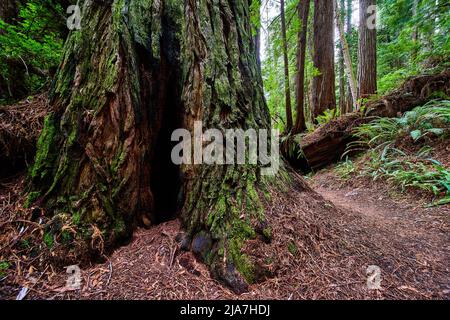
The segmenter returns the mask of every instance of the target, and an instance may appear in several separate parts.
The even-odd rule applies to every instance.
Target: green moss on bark
[[[38,141],[37,147],[37,151],[34,164],[31,169],[31,178],[35,180],[37,179],[44,180],[50,175],[53,168],[53,163],[56,156],[57,156],[55,148],[56,144],[57,127],[53,115],[50,115],[45,118],[43,127],[42,132]]]

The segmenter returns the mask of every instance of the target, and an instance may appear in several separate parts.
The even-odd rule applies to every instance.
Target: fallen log
[[[0,178],[11,176],[24,168],[33,161],[36,149],[36,144],[43,126],[44,119],[48,112],[47,97],[45,93],[32,98],[26,99],[16,104],[8,106],[0,106]]]
[[[291,159],[291,164],[296,167],[301,169],[306,172],[319,170],[330,164],[340,160],[350,142],[354,141],[352,134],[353,129],[362,124],[367,123],[378,117],[397,117],[417,106],[423,105],[432,98],[434,93],[441,92],[450,95],[450,72],[446,71],[439,74],[431,75],[424,75],[411,78],[405,81],[399,89],[385,96],[375,100],[367,102],[360,112],[350,113],[335,119],[317,129],[303,138],[300,143],[302,154],[299,159]]]

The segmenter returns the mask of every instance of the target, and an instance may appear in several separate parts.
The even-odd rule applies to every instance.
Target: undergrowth
[[[450,101],[446,100],[439,101],[435,100],[406,113],[400,118],[379,118],[367,124],[362,125],[353,131],[358,140],[349,145],[346,154],[362,150],[369,151],[359,159],[355,161],[347,159],[336,167],[335,171],[340,178],[345,179],[355,176],[362,176],[369,177],[374,180],[385,179],[399,187],[403,191],[409,188],[422,190],[434,195],[437,200],[433,201],[431,205],[441,205],[450,203],[450,169],[430,156],[433,150],[430,144],[439,140],[448,139],[450,131]]]

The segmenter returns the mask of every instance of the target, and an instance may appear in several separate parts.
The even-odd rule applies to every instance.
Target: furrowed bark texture
[[[336,105],[335,90],[334,52],[334,1],[315,0],[314,17],[314,65],[318,74],[314,76],[312,86],[312,101],[314,118],[322,114],[328,109],[334,109]]]
[[[174,129],[183,127],[193,132],[194,121],[203,121],[203,128],[232,129],[270,129],[270,118],[263,94],[250,22],[249,1],[215,0],[187,0],[183,2],[171,0],[132,0],[98,1],[87,0],[82,3],[82,30],[69,35],[64,56],[51,95],[52,115],[47,118],[38,145],[38,151],[31,175],[34,188],[29,203],[37,199],[58,224],[76,226],[73,238],[85,240],[87,252],[99,252],[113,248],[130,235],[135,227],[140,224],[148,226],[180,215],[192,251],[211,268],[213,274],[239,292],[245,291],[248,282],[256,281],[263,274],[241,250],[246,240],[256,237],[257,226],[264,222],[264,213],[258,190],[261,181],[259,165],[171,165],[171,134]]]
[[[270,129],[270,119],[263,95],[260,76],[257,64],[249,17],[249,1],[198,1],[188,0],[185,9],[186,25],[185,36],[187,40],[183,50],[185,66],[183,101],[186,108],[185,128],[193,128],[193,122],[202,119],[204,126],[224,130],[229,128],[256,129]],[[185,180],[184,188],[187,192],[182,213],[182,221],[192,242],[193,251],[209,264],[216,277],[223,280],[238,292],[245,290],[246,285],[236,269],[249,282],[257,281],[256,271],[249,258],[240,252],[245,239],[255,238],[255,226],[265,221],[262,206],[255,186],[259,180],[259,167],[247,165],[205,166],[187,166],[183,168]]]

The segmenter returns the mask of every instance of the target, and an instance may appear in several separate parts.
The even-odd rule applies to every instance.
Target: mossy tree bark
[[[239,292],[245,290],[247,282],[257,281],[262,272],[241,249],[247,239],[258,237],[256,233],[270,234],[264,227],[264,211],[260,196],[263,183],[258,165],[173,165],[170,159],[171,146],[170,137],[173,130],[180,127],[193,131],[195,121],[202,121],[205,128],[228,129],[270,129],[270,118],[263,94],[250,21],[250,1],[214,0],[126,0],[104,1],[84,0],[82,4],[82,30],[71,33],[66,44],[64,56],[51,93],[53,112],[47,119],[38,146],[38,151],[31,175],[33,186],[30,202],[36,199],[59,224],[71,226],[73,240],[84,239],[87,253],[110,249],[130,235],[137,224],[151,225],[180,215],[192,250],[211,267],[212,273]]]

